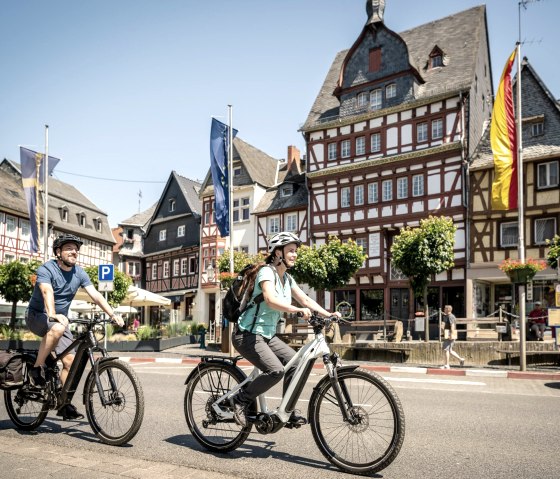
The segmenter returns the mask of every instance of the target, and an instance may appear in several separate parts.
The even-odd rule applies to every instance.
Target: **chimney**
[[[293,165],[295,164],[297,170],[297,174],[301,174],[301,168],[300,151],[296,146],[291,145],[288,146],[287,161],[287,173],[291,170]]]

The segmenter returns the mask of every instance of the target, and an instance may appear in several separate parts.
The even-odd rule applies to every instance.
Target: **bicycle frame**
[[[302,347],[290,361],[284,366],[284,372],[297,363],[297,365],[289,385],[284,395],[278,408],[269,410],[265,395],[261,394],[257,399],[260,412],[267,414],[275,414],[283,423],[287,422],[297,402],[317,358],[322,357],[329,376],[332,377],[334,373],[334,368],[330,358],[331,351],[327,344],[323,332],[315,332],[315,338],[310,342]],[[233,419],[233,414],[229,411],[222,410],[221,406],[224,402],[228,404],[229,398],[235,394],[238,390],[261,374],[261,372],[256,366],[249,376],[241,383],[215,401],[212,406],[215,412],[224,419]]]
[[[73,349],[77,347],[76,353],[65,382],[61,389],[57,395],[57,409],[71,402],[85,370],[88,360],[92,368],[96,368],[99,362],[95,360],[93,355],[94,351],[101,352],[103,359],[108,357],[108,353],[104,348],[100,348],[92,330],[88,328],[88,330],[80,334],[64,351],[57,355],[51,357],[55,364],[69,354]],[[100,395],[101,402],[105,406],[109,403],[101,392],[103,389],[99,383],[98,375],[96,373],[96,381]],[[109,376],[112,388],[115,389],[114,379],[109,371]]]

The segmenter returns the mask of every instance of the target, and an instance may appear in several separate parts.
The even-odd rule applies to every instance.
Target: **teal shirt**
[[[245,331],[251,331],[264,337],[270,339],[276,334],[277,325],[283,313],[277,310],[270,308],[265,301],[262,301],[259,307],[257,317],[255,318],[256,305],[249,308],[240,316],[238,323],[239,329]],[[276,269],[270,266],[263,266],[257,274],[252,298],[262,293],[261,281],[270,281],[275,285],[276,297],[287,304],[291,304],[292,300],[291,290],[292,280],[286,272],[284,275],[284,286],[282,283],[276,271]],[[255,326],[251,328],[255,319]]]

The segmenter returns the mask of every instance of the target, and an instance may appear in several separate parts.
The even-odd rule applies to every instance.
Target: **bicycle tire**
[[[99,378],[105,397],[113,402],[105,406],[102,404],[96,381],[95,366],[89,373],[84,386],[84,395],[86,414],[93,431],[104,443],[117,446],[129,442],[137,433],[143,421],[144,409],[144,399],[142,387],[134,370],[122,361],[112,359],[108,361],[102,361],[97,367]],[[110,380],[111,375],[115,383],[117,389],[113,391]]]
[[[328,375],[317,385],[310,399],[309,408],[310,424],[314,439],[322,454],[333,464],[344,471],[359,475],[367,475],[380,471],[392,463],[397,456],[403,444],[405,432],[405,420],[402,406],[395,392],[385,380],[375,373],[361,369],[343,370],[338,371],[338,383],[348,391],[353,407],[350,409],[358,421],[354,424],[344,421],[342,414]]]
[[[207,449],[214,452],[229,452],[241,446],[247,438],[252,428],[252,424],[248,423],[246,427],[242,427],[236,424],[234,420],[227,421],[219,420],[211,407],[212,403],[245,379],[244,374],[238,369],[226,364],[214,364],[199,365],[196,373],[191,375],[187,383],[184,401],[184,412],[188,427],[195,440]],[[249,409],[254,409],[254,403]]]
[[[4,391],[4,401],[8,415],[18,430],[28,431],[35,430],[44,422],[49,410],[48,405],[44,401],[44,397],[42,391],[31,391],[24,386],[19,388]]]

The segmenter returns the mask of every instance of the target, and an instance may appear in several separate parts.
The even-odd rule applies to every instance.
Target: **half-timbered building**
[[[192,317],[198,286],[199,247],[201,207],[199,196],[200,183],[184,177],[173,171],[170,175],[164,189],[149,221],[144,238],[145,286],[147,290],[168,297],[172,304],[171,312],[172,320],[181,321]],[[160,316],[167,313],[158,307],[151,307],[148,318],[151,323],[164,319]]]
[[[212,177],[209,169],[201,188],[200,197],[202,205],[202,218],[200,242],[201,258],[200,276],[201,296],[196,308],[198,315],[210,329],[211,334],[217,333],[215,339],[219,338],[221,328],[215,328],[216,321],[221,315],[220,286],[217,265],[218,258],[229,246],[232,237],[233,249],[253,254],[257,252],[256,229],[255,217],[252,213],[255,207],[260,203],[268,188],[278,183],[278,161],[257,148],[236,137],[233,141],[232,177],[233,187],[231,204],[233,220],[230,237],[221,238],[215,221],[214,208],[215,199]]]
[[[558,102],[527,60],[523,59],[521,72],[523,187],[524,209],[524,245],[526,258],[546,259],[546,240],[559,233],[560,205],[560,107]],[[517,302],[515,289],[504,273],[497,267],[506,258],[518,258],[519,229],[518,224],[519,210],[497,211],[492,209],[491,195],[494,176],[494,163],[487,130],[469,165],[472,197],[471,208],[472,227],[470,241],[470,266],[467,277],[467,313],[474,317],[487,315],[497,310],[499,306],[510,312],[514,312]],[[554,283],[557,279],[557,272],[547,269],[536,275],[527,292],[528,312],[536,301],[541,301],[544,307],[554,306]],[[517,77],[514,81],[514,98],[516,98]]]
[[[294,146],[289,146],[286,161],[278,162],[278,183],[269,188],[253,212],[256,218],[257,238],[257,251],[266,252],[269,238],[275,234],[285,230],[295,233],[301,239],[303,243],[307,243],[308,227],[308,218],[307,214],[308,204],[308,194],[305,171],[305,159],[301,157],[299,149]]]
[[[352,47],[337,54],[302,129],[307,140],[307,173],[310,196],[310,241],[319,244],[327,241],[329,235],[335,235],[344,240],[352,238],[362,246],[369,257],[350,283],[326,298],[328,308],[335,308],[341,301],[352,305],[351,319],[364,320],[383,316],[409,320],[416,308],[407,278],[392,266],[390,249],[394,238],[404,226],[417,226],[420,220],[431,215],[452,217],[457,228],[455,247],[455,267],[432,279],[429,291],[431,308],[450,303],[458,316],[464,315],[465,274],[468,231],[467,218],[466,159],[477,144],[489,115],[492,88],[485,6],[479,6],[398,34],[384,24],[382,12],[369,19]]]
[[[106,213],[102,211],[73,186],[51,177],[48,184],[48,212],[49,232],[47,258],[52,258],[52,241],[61,233],[71,233],[77,235],[84,241],[77,262],[84,267],[112,263],[112,248],[114,241],[108,221]],[[43,225],[39,229],[39,243],[42,250],[33,256],[30,252],[30,224],[19,164],[4,159],[0,165],[0,261],[5,263],[13,260],[28,261],[32,258],[43,261]],[[42,222],[44,217],[42,203],[38,205]]]

